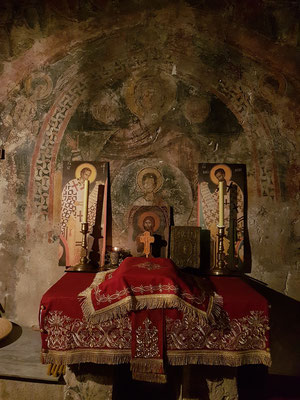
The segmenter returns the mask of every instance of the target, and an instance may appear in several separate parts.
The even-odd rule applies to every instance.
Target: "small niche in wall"
[[[0,159],[3,160],[5,159],[5,149],[1,148],[3,149],[0,149]]]

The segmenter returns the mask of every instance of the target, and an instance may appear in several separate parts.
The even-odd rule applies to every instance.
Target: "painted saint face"
[[[156,186],[156,185],[155,181],[153,177],[148,177],[144,180],[143,185],[145,193],[150,193],[154,191]]]
[[[153,221],[149,218],[146,218],[143,222],[143,226],[146,232],[147,231],[152,232],[154,227],[153,225]]]
[[[219,182],[220,181],[224,181],[225,179],[225,173],[224,173],[220,171],[218,171],[215,175]]]
[[[82,181],[88,180],[91,174],[91,171],[87,169],[83,171],[82,170],[81,177]]]

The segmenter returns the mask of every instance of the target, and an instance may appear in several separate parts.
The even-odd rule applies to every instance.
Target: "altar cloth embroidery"
[[[47,337],[46,341],[49,349],[56,350],[67,350],[77,348],[89,348],[124,349],[130,349],[131,343],[131,322],[128,316],[104,322],[100,325],[87,320],[87,321],[76,318],[71,318],[63,314],[63,312],[55,310],[49,312],[44,321],[44,329],[47,333]]]
[[[136,331],[136,344],[137,342],[136,351],[136,357],[147,358],[152,358],[160,356],[159,355],[158,340],[158,329],[152,323],[149,318],[146,318],[143,323],[143,326],[139,326]]]
[[[192,313],[183,311],[177,308],[145,309],[127,312],[122,316],[110,318],[99,322],[86,318],[82,311],[79,294],[87,288],[96,288],[100,281],[114,284],[113,271],[96,274],[91,273],[81,274],[67,273],[42,296],[40,308],[40,323],[42,344],[41,361],[46,364],[52,363],[65,365],[88,362],[103,364],[115,364],[130,363],[133,378],[158,382],[164,382],[164,364],[175,365],[200,364],[207,365],[221,365],[234,367],[250,364],[272,365],[269,347],[269,310],[267,300],[239,277],[205,277],[208,287],[212,287],[221,299],[224,298],[224,305],[214,309],[214,318],[203,318],[199,324],[199,318],[194,318]],[[139,327],[145,329],[144,320],[150,319],[149,330],[154,326],[158,329],[158,356],[145,358],[136,356],[137,346],[142,351],[142,335],[138,336],[141,344],[137,343],[136,334]],[[144,282],[142,278],[147,274],[160,274],[165,268],[152,271],[144,270],[139,283],[133,287],[149,286],[152,282]],[[209,303],[205,299],[206,313],[209,314]],[[200,292],[205,282],[200,279],[199,284]],[[133,277],[141,269],[132,269]],[[173,292],[162,295],[174,296]],[[148,339],[144,331],[144,340]]]
[[[147,261],[149,262],[140,263],[136,265],[137,267],[142,268],[146,268],[147,270],[151,270],[160,269],[164,267],[160,265],[152,262]]]
[[[147,260],[147,266],[154,264],[153,268],[140,268],[139,264],[145,264],[145,257],[128,257],[121,264],[118,269],[109,274],[110,278],[108,282],[108,274],[104,276],[98,281],[97,274],[94,282],[83,292],[78,295],[84,317],[98,322],[124,315],[130,311],[136,311],[144,309],[171,308],[176,308],[182,311],[190,313],[201,324],[208,319],[214,320],[222,306],[222,297],[209,288],[204,278],[191,277],[177,270],[175,265],[170,259],[158,258]],[[159,265],[163,268],[156,268],[155,265]]]
[[[188,315],[183,315],[183,318],[174,320],[169,318],[166,319],[167,343],[168,349],[201,349],[224,350],[230,350],[234,351],[255,349],[263,351],[266,347],[266,335],[269,328],[269,320],[265,314],[261,311],[252,311],[247,315],[241,318],[237,318],[230,320],[228,313],[224,310],[218,324],[206,324],[202,327]],[[221,320],[223,318],[223,327]]]

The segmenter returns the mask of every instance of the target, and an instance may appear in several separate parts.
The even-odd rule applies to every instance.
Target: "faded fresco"
[[[107,0],[65,1],[47,1],[46,7],[38,0],[17,2],[2,0],[0,8],[0,149],[5,149],[5,158],[0,160],[0,196],[1,218],[0,264],[2,268],[0,282],[0,301],[6,316],[18,324],[29,327],[37,324],[37,306],[43,293],[62,276],[65,268],[57,268],[61,228],[60,222],[61,194],[66,182],[62,176],[63,162],[109,162],[112,225],[110,233],[112,245],[126,250],[128,239],[128,220],[131,207],[170,207],[170,218],[175,226],[197,226],[198,163],[247,164],[247,215],[251,253],[250,276],[262,282],[280,298],[300,300],[300,288],[299,133],[299,20],[296,2],[255,2],[255,7],[244,7],[243,2],[166,1],[160,2],[140,0],[116,1]],[[273,374],[286,373],[300,363],[291,361],[295,353],[292,341],[286,339],[284,348],[281,339]],[[233,261],[237,262],[237,251],[230,247]],[[244,242],[244,261],[249,253]],[[216,185],[211,182],[209,192],[213,193]],[[201,247],[201,258],[205,255],[206,247]],[[288,330],[296,333],[298,326]],[[76,179],[73,173],[67,180]],[[242,253],[239,245],[239,260]]]
[[[63,185],[61,203],[61,228],[59,250],[59,265],[68,266],[73,266],[79,263],[81,255],[81,244],[82,240],[81,225],[83,221],[83,207],[84,185],[85,180],[89,180],[88,211],[87,217],[88,227],[88,243],[92,243],[95,240],[101,240],[101,252],[104,251],[106,231],[107,189],[107,163],[87,162],[65,162],[63,172]],[[95,235],[95,231],[100,231],[98,235]],[[94,226],[97,223],[99,227]]]
[[[133,206],[165,206],[170,207],[174,220],[174,224],[187,225],[192,210],[193,202],[191,186],[188,180],[182,172],[174,166],[157,159],[143,159],[132,163],[123,168],[115,177],[111,185],[112,213],[113,219],[117,226],[122,229],[128,230],[128,220],[130,211]]]
[[[199,187],[198,191],[199,197],[199,220],[200,226],[210,232],[211,254],[211,266],[215,265],[217,250],[217,239],[219,215],[219,196],[218,185],[219,181],[224,181],[225,185],[224,192],[224,223],[225,227],[224,248],[226,263],[233,269],[242,267],[244,263],[244,245],[246,213],[246,167],[242,164],[222,164],[204,163],[199,165]]]

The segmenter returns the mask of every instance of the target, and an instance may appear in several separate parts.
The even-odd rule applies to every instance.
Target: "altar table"
[[[230,366],[234,367],[250,364],[262,364],[270,367],[271,360],[269,346],[269,310],[267,300],[258,293],[239,277],[213,276],[204,277],[217,294],[223,298],[223,306],[220,312],[220,318],[200,324],[197,319],[181,310],[174,308],[165,309],[164,337],[165,351],[164,358],[165,362],[171,365],[183,365],[194,364]],[[95,277],[94,273],[76,273],[67,273],[44,294],[41,300],[39,316],[42,344],[41,359],[44,364],[50,363],[67,365],[85,363],[108,364],[112,365],[117,364],[130,363],[132,358],[132,339],[135,334],[129,314],[119,317],[102,321],[94,321],[84,317],[78,295],[90,286]],[[145,335],[145,340],[149,340],[150,327]]]

